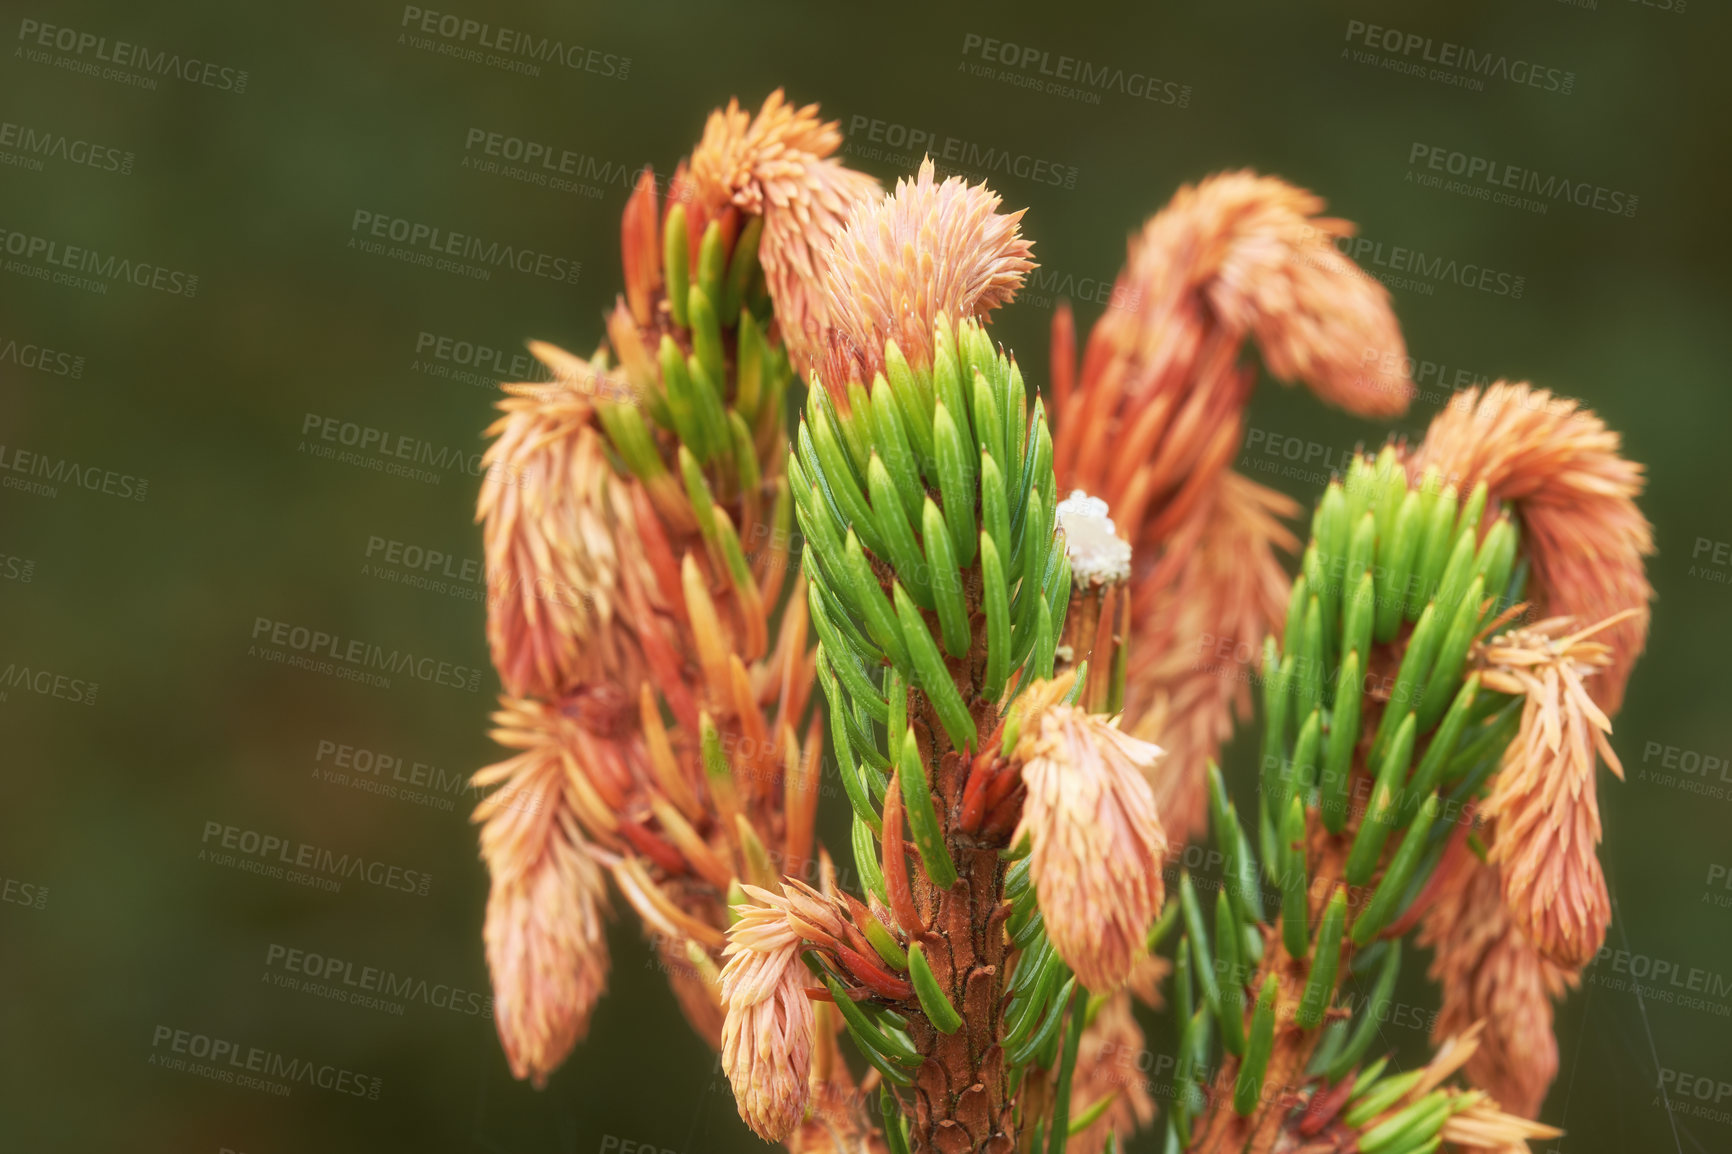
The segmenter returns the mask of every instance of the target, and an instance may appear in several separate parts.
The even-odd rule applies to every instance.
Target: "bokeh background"
[[[1509,374],[1585,399],[1651,470],[1643,506],[1657,527],[1655,632],[1614,737],[1630,780],[1602,779],[1606,866],[1618,913],[1605,957],[1558,1012],[1563,1068],[1544,1115],[1569,1131],[1555,1151],[1732,1150],[1732,724],[1732,469],[1728,329],[1728,19],[1706,0],[1154,4],[440,3],[426,7],[584,46],[586,67],[515,72],[441,53],[411,5],[31,2],[10,6],[0,83],[0,660],[0,1149],[25,1151],[446,1151],[704,1154],[755,1150],[711,1058],[685,1027],[630,918],[613,924],[614,979],[587,1041],[541,1093],[510,1079],[488,1018],[479,926],[485,893],[462,777],[496,755],[484,732],[496,684],[484,650],[474,463],[497,391],[530,336],[588,351],[619,283],[616,223],[631,174],[647,162],[666,173],[728,96],[755,105],[776,85],[841,119],[855,163],[887,181],[909,170],[911,132],[1022,207],[1043,271],[995,329],[1041,382],[1054,302],[1070,295],[1084,324],[1102,309],[1130,232],[1187,180],[1247,165],[1308,185],[1359,226],[1390,273],[1399,247],[1494,271],[1491,292],[1457,278],[1403,274],[1393,294],[1426,390],[1398,431],[1420,431],[1449,387]],[[1346,452],[1388,434],[1265,382],[1251,406],[1245,468],[1309,503]],[[498,268],[485,281],[364,251],[358,211],[472,235],[582,264],[565,282]],[[1635,198],[1633,215],[1549,200],[1540,212],[1426,184],[1424,157],[1481,157]],[[165,1066],[176,1030],[350,1071],[362,1092],[296,1083],[287,1097]],[[268,637],[277,621],[449,663],[448,685],[400,675],[378,688],[287,665]],[[1492,77],[1475,88],[1397,69],[1422,57],[1366,47],[1354,21],[1538,64],[1559,91]],[[336,892],[244,869],[220,844],[251,834],[374,862],[406,889],[350,877]],[[1038,69],[981,63],[987,39],[1149,78],[1154,94],[1045,92]],[[291,949],[410,982],[395,1011],[283,986]],[[318,432],[349,422],[427,447],[420,477],[337,459]],[[569,186],[525,182],[484,166],[488,133],[575,154]],[[166,290],[113,279],[47,282],[69,245],[164,269]],[[1410,963],[1386,1042],[1409,1060],[1421,1056],[1434,997]],[[191,80],[99,58],[120,40],[179,57]],[[1149,1015],[1149,1077],[1165,1093],[1174,1039]],[[1235,788],[1251,789],[1251,741],[1229,753]]]

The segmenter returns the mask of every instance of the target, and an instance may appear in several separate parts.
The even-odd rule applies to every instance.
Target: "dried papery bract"
[[[605,880],[566,799],[566,771],[560,749],[531,732],[522,734],[535,743],[495,771],[496,778],[507,783],[483,803],[486,826],[481,849],[493,875],[484,937],[495,988],[495,1017],[513,1074],[541,1085],[587,1029],[592,1008],[605,989],[610,961],[603,931]]]
[[[586,1032],[589,1012],[604,987],[609,962],[601,924],[606,885],[591,852],[596,836],[610,841],[615,824],[589,783],[589,773],[602,773],[628,756],[624,742],[609,730],[606,690],[575,699],[570,713],[557,713],[539,702],[506,698],[496,716],[495,740],[521,752],[477,774],[474,785],[498,787],[477,807],[476,820],[483,821],[482,852],[493,876],[486,935],[490,968],[495,972],[499,1032],[518,1076],[544,1081],[572,1043]]]
[[[486,471],[477,515],[483,522],[488,581],[488,642],[495,666],[509,694],[555,697],[580,684],[633,683],[641,673],[641,659],[616,627],[620,541],[634,537],[633,516],[615,500],[617,483],[606,458],[605,439],[595,425],[595,388],[607,378],[589,375],[570,386],[523,385],[509,388],[502,415],[487,431],[495,439],[482,460]]]
[[[1295,543],[1280,521],[1297,510],[1291,501],[1229,469],[1243,439],[1242,413],[1255,376],[1243,347],[1253,340],[1271,374],[1284,382],[1304,382],[1324,400],[1365,416],[1392,416],[1404,411],[1414,389],[1405,372],[1405,347],[1385,290],[1341,253],[1334,242],[1352,233],[1351,224],[1319,216],[1322,200],[1275,178],[1237,171],[1186,187],[1133,238],[1111,300],[1089,335],[1078,374],[1071,316],[1064,308],[1054,322],[1055,463],[1061,485],[1105,499],[1120,531],[1136,548],[1126,730],[1158,741],[1170,752],[1156,787],[1174,843],[1185,841],[1203,825],[1205,765],[1231,731],[1233,714],[1249,714],[1248,670],[1234,667],[1233,654],[1256,644],[1285,603],[1287,580],[1275,553]]]
[[[828,342],[831,325],[829,303],[820,291],[833,241],[853,207],[878,194],[877,184],[871,177],[847,168],[832,156],[842,142],[836,123],[820,121],[815,103],[798,108],[786,102],[780,89],[771,94],[756,116],[750,116],[734,102],[710,115],[702,140],[692,156],[690,171],[696,195],[719,204],[730,204],[764,221],[760,258],[779,328],[798,372],[804,374],[814,367]]]
[[[602,866],[655,941],[682,1007],[701,1036],[721,1044],[720,966],[729,892],[738,878],[766,883],[813,866],[819,730],[802,725],[814,676],[805,587],[792,562],[794,509],[787,489],[785,399],[793,374],[773,308],[817,320],[812,340],[826,330],[815,284],[850,202],[877,187],[830,158],[840,138],[812,107],[793,109],[776,92],[754,118],[733,105],[712,117],[700,146],[669,182],[664,203],[647,169],[627,203],[620,226],[625,291],[606,321],[610,347],[587,359],[532,341],[549,381],[507,386],[478,510],[487,545],[490,647],[509,697],[496,736],[521,754],[477,774],[476,783],[501,787],[476,813],[494,886],[488,917],[488,960],[500,998],[499,1030],[515,1072],[542,1083],[580,1036],[605,974]],[[869,1133],[839,1111],[825,1117],[838,1146],[859,1145]],[[835,1063],[827,1093],[853,1094],[847,1068]],[[523,816],[507,798],[534,797],[534,817]]]
[[[1651,526],[1634,503],[1644,484],[1644,466],[1621,456],[1621,437],[1580,403],[1528,384],[1499,381],[1486,389],[1461,392],[1433,421],[1409,468],[1418,471],[1433,467],[1465,493],[1484,482],[1490,500],[1516,503],[1522,511],[1524,534],[1533,541],[1533,579],[1529,593],[1542,617],[1570,617],[1584,627],[1632,608],[1637,610],[1598,639],[1608,644],[1612,662],[1597,675],[1589,689],[1594,699],[1611,714],[1620,707],[1629,673],[1645,647],[1653,590],[1645,571],[1645,558],[1655,552]]]
[[[608,955],[601,929],[606,880],[594,863],[588,860],[580,836],[567,828],[545,839],[541,859],[526,867],[518,877],[493,881],[484,935],[494,984],[499,1031],[513,1075],[542,1087],[566,1054],[587,1033],[590,1011],[607,987]]]
[[[1012,841],[1030,837],[1029,871],[1053,946],[1086,987],[1101,994],[1115,990],[1128,979],[1165,897],[1161,866],[1167,845],[1148,780],[1163,752],[1157,747],[1124,734],[1104,719],[1073,706],[1055,705],[1023,720],[1021,739],[1014,753],[1027,794],[1020,823]]]
[[[1481,864],[1462,846],[1458,860],[1440,868],[1440,885],[1431,900],[1417,942],[1436,951],[1429,974],[1441,987],[1442,1003],[1432,1034],[1437,1040],[1483,1023],[1479,1047],[1463,1068],[1473,1083],[1489,1092],[1503,1107],[1525,1118],[1536,1117],[1559,1067],[1552,1003],[1576,983],[1575,976],[1537,952],[1505,911],[1497,867]]]
[[[806,1106],[814,1024],[812,1005],[805,992],[815,984],[800,958],[804,939],[791,923],[787,901],[753,886],[744,890],[754,903],[737,906],[738,920],[730,929],[724,955],[729,959],[721,975],[721,995],[725,1013],[722,1049],[723,1068],[732,1085],[742,1119],[762,1138],[781,1142],[799,1121]]]
[[[826,283],[826,299],[836,334],[828,350],[821,377],[835,391],[852,381],[868,384],[885,369],[885,347],[892,340],[913,367],[931,367],[936,322],[985,316],[1012,298],[1033,266],[1030,243],[1018,232],[1022,213],[998,214],[999,197],[982,185],[971,186],[956,177],[937,182],[933,162],[927,158],[913,180],[902,179],[886,201],[860,201],[834,248],[835,271]]]
[[[1483,809],[1496,826],[1489,859],[1500,871],[1506,905],[1517,924],[1547,959],[1576,970],[1588,964],[1602,946],[1612,911],[1597,853],[1601,832],[1595,777],[1596,754],[1621,778],[1622,768],[1608,740],[1612,724],[1589,695],[1590,678],[1616,661],[1612,646],[1588,638],[1609,633],[1620,624],[1616,616],[1586,630],[1575,631],[1569,618],[1556,618],[1492,639],[1481,656],[1486,687],[1525,698],[1521,725],[1498,770]]]
[[[1491,1151],[1495,1154],[1526,1154],[1529,1142],[1538,1142],[1562,1136],[1563,1132],[1557,1128],[1529,1121],[1523,1117],[1503,1111],[1493,1099],[1453,1094],[1452,1112],[1438,1133],[1446,1144],[1463,1151]]]

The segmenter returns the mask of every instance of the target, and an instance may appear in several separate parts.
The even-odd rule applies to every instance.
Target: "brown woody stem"
[[[1116,712],[1115,706],[1122,697],[1122,684],[1117,681],[1122,672],[1120,656],[1125,650],[1128,627],[1129,598],[1126,583],[1120,579],[1104,583],[1079,581],[1073,588],[1055,662],[1055,673],[1061,673],[1086,661],[1088,665],[1087,681],[1078,703],[1090,712]]]
[[[1276,1150],[1286,1121],[1306,1084],[1306,1069],[1325,1029],[1300,1030],[1294,1017],[1310,977],[1314,958],[1291,959],[1283,946],[1280,921],[1265,929],[1263,958],[1249,986],[1256,991],[1271,973],[1277,978],[1276,1031],[1259,1102],[1250,1115],[1241,1117],[1234,1109],[1234,1091],[1241,1059],[1226,1054],[1208,1092],[1208,1102],[1202,1115],[1195,1123],[1191,1154],[1267,1154]],[[1345,866],[1358,822],[1352,822],[1341,835],[1329,835],[1313,811],[1307,822],[1309,878],[1308,918],[1315,955],[1316,929],[1330,899],[1344,881]],[[1349,921],[1370,896],[1370,886],[1362,894],[1349,890]],[[1337,990],[1348,972],[1349,946],[1337,971]],[[1247,1031],[1252,1007],[1248,998],[1246,1011]]]
[[[912,1099],[910,1140],[914,1150],[958,1154],[1012,1154],[1016,1132],[999,1034],[1009,944],[1002,924],[1010,909],[1004,898],[1004,836],[988,832],[977,835],[963,832],[959,820],[974,752],[953,749],[925,696],[911,689],[909,715],[932,787],[934,805],[946,830],[946,842],[959,878],[948,890],[939,890],[920,868],[910,870],[910,881],[923,930],[920,940],[936,980],[964,1021],[954,1034],[941,1034],[911,1002],[909,1034],[924,1060],[903,1100]],[[985,665],[986,639],[978,587],[967,589],[973,638],[968,656],[947,663],[983,738],[998,726],[997,704],[980,699],[978,689]]]

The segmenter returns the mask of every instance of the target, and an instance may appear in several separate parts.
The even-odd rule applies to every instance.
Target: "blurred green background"
[[[630,1142],[673,1154],[755,1150],[711,1058],[685,1027],[629,917],[613,924],[614,979],[588,1039],[543,1093],[511,1080],[486,1014],[480,924],[486,886],[459,778],[496,755],[484,732],[495,683],[484,648],[473,464],[499,379],[530,336],[592,349],[619,281],[616,224],[630,173],[649,161],[665,174],[731,94],[754,106],[776,85],[842,119],[858,165],[887,180],[908,171],[904,133],[1012,162],[989,176],[1034,239],[1043,274],[995,330],[1042,381],[1053,299],[1073,294],[1085,323],[1099,312],[1131,231],[1184,181],[1247,165],[1312,187],[1371,240],[1522,278],[1520,297],[1421,276],[1394,297],[1428,392],[1399,429],[1421,431],[1448,385],[1509,374],[1585,399],[1651,470],[1643,506],[1657,527],[1655,630],[1615,734],[1630,780],[1602,779],[1606,866],[1618,908],[1606,958],[1558,1013],[1562,1069],[1544,1116],[1569,1130],[1555,1151],[1732,1150],[1732,840],[1732,777],[1728,338],[1727,18],[1703,0],[1164,5],[504,4],[433,8],[590,50],[534,76],[442,53],[414,10],[385,4],[109,3],[13,5],[0,80],[0,479],[0,758],[0,1150],[620,1152]],[[498,268],[487,281],[396,261],[351,245],[358,211],[407,220],[582,263],[574,284]],[[1386,433],[1266,383],[1247,419],[1254,441],[1311,455],[1311,468],[1256,475],[1310,503],[1325,479],[1316,466]],[[1435,147],[1638,197],[1633,217],[1557,201],[1538,213],[1411,180]],[[381,689],[272,661],[261,618],[450,663],[454,686],[398,675]],[[225,826],[432,877],[424,895],[351,877],[334,893],[218,860]],[[363,1092],[298,1083],[286,1097],[168,1066],[177,1030],[354,1073]],[[1348,40],[1356,21],[1543,67],[1541,88],[1492,77],[1477,90],[1391,67],[1421,58]],[[290,949],[410,980],[401,1014],[282,986]],[[323,421],[369,427],[426,447],[428,478],[320,456]],[[525,182],[475,166],[489,132],[585,157],[571,187]],[[69,245],[199,278],[194,296],[118,281],[44,283]],[[1065,94],[1037,89],[1040,53],[1156,79],[1154,100],[1110,87]],[[1423,1054],[1432,993],[1410,963],[1386,1041],[1410,1060]],[[441,341],[498,350],[505,367],[440,360]],[[416,797],[358,788],[394,774],[423,776]],[[1018,67],[980,64],[987,39],[1016,44]],[[1251,789],[1251,742],[1230,752],[1234,788]],[[1151,1076],[1174,1039],[1148,1016]],[[329,776],[343,745],[362,751],[347,782]],[[148,73],[157,53],[180,58],[181,76]]]

